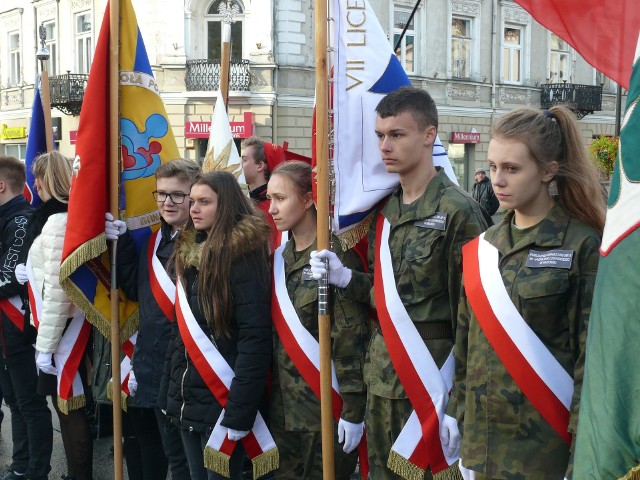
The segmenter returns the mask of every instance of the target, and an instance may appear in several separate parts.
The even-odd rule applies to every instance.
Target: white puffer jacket
[[[43,301],[43,310],[40,315],[40,324],[35,349],[41,352],[54,353],[59,343],[68,318],[72,317],[75,312],[76,308],[61,287],[59,280],[60,266],[67,220],[67,213],[57,213],[50,216],[47,220],[40,235],[34,240],[29,253],[33,267],[37,291],[41,293]]]

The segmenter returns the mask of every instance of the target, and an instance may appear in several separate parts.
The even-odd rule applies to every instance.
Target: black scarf
[[[51,198],[40,206],[34,213],[29,223],[29,238],[34,239],[41,234],[43,228],[50,216],[57,213],[63,213],[68,211],[68,204],[61,202],[55,198]]]

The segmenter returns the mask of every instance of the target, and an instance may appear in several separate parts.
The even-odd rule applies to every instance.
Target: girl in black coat
[[[190,219],[176,246],[175,267],[195,319],[235,373],[231,386],[221,425],[228,428],[228,439],[239,440],[251,431],[258,409],[265,401],[267,373],[272,352],[271,335],[269,268],[268,257],[268,227],[260,214],[255,212],[250,202],[242,193],[234,177],[226,172],[209,172],[198,177],[191,189]],[[198,480],[225,478],[204,468],[203,452],[211,431],[223,410],[196,368],[175,323],[176,335],[168,347],[165,369],[167,384],[167,414],[180,428],[192,478]],[[239,442],[230,460],[231,479],[241,478],[244,452]]]

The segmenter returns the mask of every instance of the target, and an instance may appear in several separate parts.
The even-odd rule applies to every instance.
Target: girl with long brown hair
[[[190,218],[175,247],[175,270],[190,310],[206,338],[206,346],[188,338],[179,318],[176,319],[175,336],[168,347],[165,374],[168,380],[167,415],[180,428],[192,478],[199,480],[225,478],[204,467],[207,455],[203,453],[211,432],[218,420],[226,429],[229,440],[240,441],[252,428],[259,408],[265,399],[267,372],[271,357],[271,321],[269,308],[270,292],[268,254],[268,228],[262,216],[243,194],[235,178],[227,172],[218,171],[202,174],[196,179],[190,191]],[[213,380],[198,361],[198,349],[215,347],[235,374],[230,386],[224,410],[210,386]],[[229,460],[231,479],[241,478],[244,454],[242,446],[238,442]]]
[[[524,108],[503,115],[493,124],[488,152],[488,161],[493,188],[502,208],[508,210],[502,221],[463,247],[463,288],[458,313],[455,388],[447,413],[457,418],[461,433],[461,462],[463,473],[477,479],[518,478],[570,479],[572,472],[572,438],[576,433],[588,321],[599,256],[598,250],[604,223],[605,204],[596,171],[589,161],[573,114],[563,106],[543,111]],[[458,433],[449,431],[440,433],[445,436]]]

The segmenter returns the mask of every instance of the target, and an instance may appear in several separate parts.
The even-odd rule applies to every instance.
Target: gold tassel
[[[128,397],[126,393],[121,390],[120,389],[121,399],[121,409],[125,412],[127,412],[127,399]],[[112,401],[113,401],[113,383],[110,379],[107,385],[107,398]]]
[[[629,472],[624,476],[619,478],[618,480],[640,480],[640,465],[639,465],[629,470]]]
[[[434,480],[463,480],[463,478],[458,465],[458,462],[456,462],[448,468],[434,475]]]
[[[64,399],[58,395],[57,399],[58,407],[61,412],[68,415],[69,411],[73,411],[78,410],[86,406],[86,398],[84,394],[79,395],[71,397],[70,399]]]
[[[415,465],[400,455],[396,451],[391,450],[388,458],[387,467],[395,473],[407,480],[423,480],[424,478],[425,471]]]
[[[344,251],[354,247],[362,238],[368,234],[373,217],[377,211],[372,212],[353,228],[339,234],[338,237]]]
[[[204,452],[204,466],[208,469],[213,471],[230,479],[230,470],[229,463],[230,457],[223,453],[208,446],[206,446]]]
[[[261,476],[265,475],[270,472],[276,470],[279,466],[279,452],[276,446],[273,448],[251,459],[253,466],[253,479],[256,480]]]

